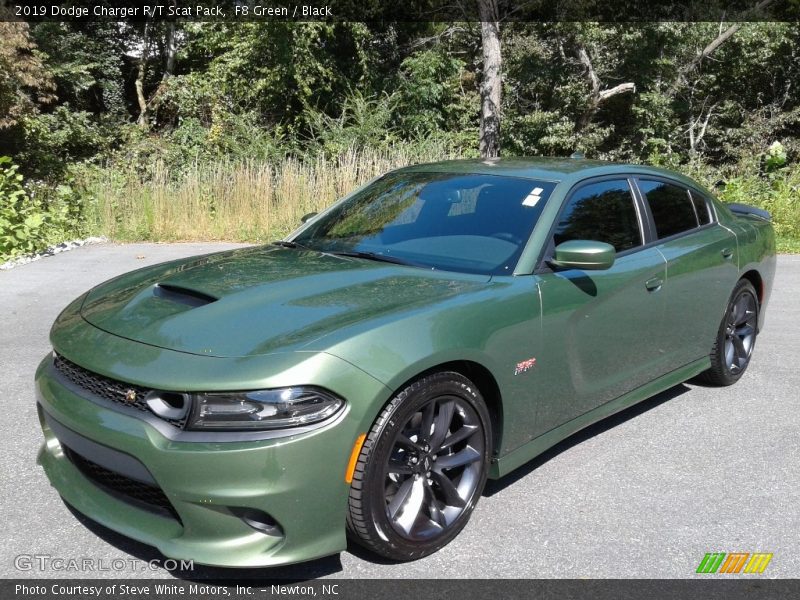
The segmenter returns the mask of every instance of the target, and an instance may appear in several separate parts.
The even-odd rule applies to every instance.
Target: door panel
[[[664,372],[665,349],[656,336],[665,310],[661,288],[652,282],[666,279],[666,262],[658,250],[652,247],[618,257],[612,268],[604,271],[566,270],[542,275],[539,283],[543,309],[542,344],[537,365],[540,370],[536,435],[543,433],[656,378]]]
[[[662,290],[665,303],[665,317],[660,335],[669,355],[667,365],[671,370],[708,355],[711,349],[731,292],[738,278],[738,268],[736,262],[736,238],[730,231],[718,225],[714,225],[661,244],[657,247],[667,261],[667,278]]]
[[[665,304],[665,316],[658,336],[667,350],[667,369],[672,370],[709,355],[730,294],[738,276],[735,235],[717,224],[709,224],[711,217],[709,205],[705,198],[680,183],[662,178],[636,178],[636,187],[644,202],[643,206],[660,241],[656,246],[667,262],[667,278],[662,290]]]

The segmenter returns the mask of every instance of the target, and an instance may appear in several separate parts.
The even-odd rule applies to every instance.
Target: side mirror
[[[311,212],[306,214],[301,217],[301,223],[305,223],[309,220],[316,216],[319,213],[315,212]]]
[[[611,245],[603,242],[587,240],[572,240],[559,244],[555,249],[555,257],[548,262],[553,265],[560,268],[570,268],[588,270],[603,270],[608,269],[614,264],[616,253],[615,248]]]

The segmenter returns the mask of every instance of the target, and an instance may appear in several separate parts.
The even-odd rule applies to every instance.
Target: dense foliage
[[[19,169],[4,161],[0,199],[0,256],[24,252],[57,238],[91,231],[125,238],[230,237],[257,239],[283,232],[303,207],[322,205],[387,166],[444,156],[477,155],[481,59],[479,23],[396,23],[392,24],[263,22],[249,23],[124,24],[120,23],[0,23],[0,156],[9,155]],[[568,155],[578,149],[588,157],[653,163],[693,172],[724,198],[763,206],[775,212],[782,249],[800,249],[800,217],[797,163],[800,156],[800,29],[790,23],[682,23],[622,24],[505,22],[501,26],[503,62],[502,155]],[[249,218],[265,207],[254,194],[269,195],[273,219],[253,227],[219,220]],[[172,227],[162,221],[178,214],[208,228]],[[303,200],[297,190],[326,190]],[[243,214],[226,205],[234,201],[250,208]],[[343,166],[353,172],[331,184]],[[253,198],[235,186],[248,181]]]

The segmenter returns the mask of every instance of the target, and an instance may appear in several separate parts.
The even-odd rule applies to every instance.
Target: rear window
[[[689,192],[686,188],[660,181],[648,180],[639,180],[638,184],[641,192],[648,202],[656,228],[657,237],[661,239],[697,228],[699,224],[698,217],[693,199]]]

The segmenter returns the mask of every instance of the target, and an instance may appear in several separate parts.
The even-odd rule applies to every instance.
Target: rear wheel
[[[355,541],[384,557],[397,560],[413,560],[437,551],[454,538],[465,526],[481,494],[486,481],[491,445],[489,418],[485,404],[475,385],[456,372],[444,372],[427,376],[404,389],[386,406],[368,434],[357,462],[349,495],[348,532]]]
[[[699,379],[713,385],[728,386],[739,380],[748,367],[755,344],[757,333],[759,305],[756,292],[752,284],[746,280],[740,280],[735,287],[719,329],[711,355],[711,368],[700,375]]]

